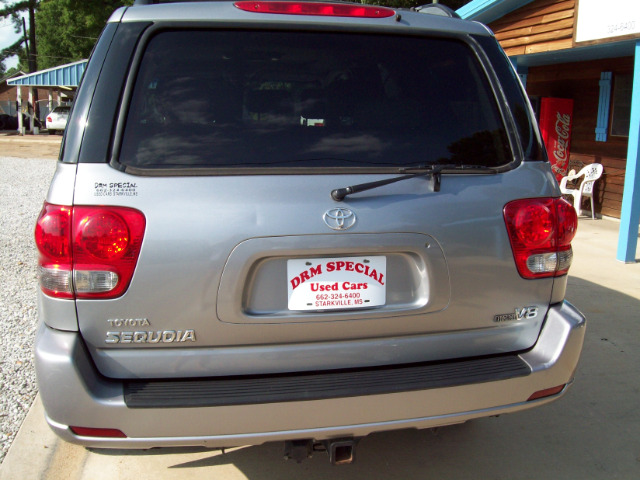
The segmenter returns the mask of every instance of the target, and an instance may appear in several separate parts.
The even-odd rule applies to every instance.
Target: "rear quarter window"
[[[513,161],[500,112],[488,80],[472,49],[464,42],[447,39],[364,34],[221,30],[164,30],[155,34],[147,44],[136,74],[134,87],[123,111],[126,118],[118,161],[126,167],[158,169],[169,168],[266,169],[281,168],[373,168],[445,163],[503,166]]]

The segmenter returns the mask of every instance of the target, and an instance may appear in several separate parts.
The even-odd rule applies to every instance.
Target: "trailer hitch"
[[[321,442],[315,442],[309,439],[285,441],[285,447],[284,456],[285,460],[295,460],[298,464],[304,460],[312,457],[314,452],[325,452],[328,454],[330,463],[334,465],[344,465],[353,463],[355,459],[355,450],[359,439],[350,437],[344,438],[325,440]]]

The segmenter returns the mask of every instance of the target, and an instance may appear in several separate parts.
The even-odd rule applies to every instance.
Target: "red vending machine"
[[[568,169],[570,149],[571,130],[573,117],[573,99],[549,98],[542,98],[540,106],[540,126],[541,132],[552,168],[558,182],[568,173]]]

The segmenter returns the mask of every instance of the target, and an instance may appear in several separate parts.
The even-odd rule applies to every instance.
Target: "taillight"
[[[267,1],[239,1],[234,3],[235,7],[241,10],[249,12],[277,14],[302,15],[347,17],[372,18],[387,18],[395,15],[395,11],[388,8],[372,6],[341,4],[313,2]]]
[[[46,120],[51,123],[53,121],[51,116],[48,116]]]
[[[568,272],[572,259],[571,242],[575,235],[577,227],[577,215],[572,205],[562,198],[534,198],[518,200],[508,203],[504,209],[504,216],[515,261],[518,271],[522,277],[529,279],[564,275]]]
[[[39,260],[39,277],[42,290],[48,295],[59,298],[114,298],[123,294],[129,286],[136,266],[145,228],[145,217],[140,211],[124,207],[101,207],[87,206],[65,207],[45,203],[36,225],[35,238],[40,255]]]
[[[45,203],[37,222],[35,230],[35,240],[40,254],[39,258],[38,273],[41,289],[48,295],[60,298],[73,298],[72,275],[71,217],[73,210],[69,207],[51,205]]]

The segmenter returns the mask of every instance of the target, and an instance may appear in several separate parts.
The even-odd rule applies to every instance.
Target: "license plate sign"
[[[386,301],[386,256],[363,256],[361,257],[326,258],[302,259],[291,259],[287,261],[288,305],[289,310],[305,311],[316,310],[358,309],[384,305]]]

